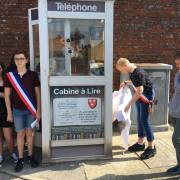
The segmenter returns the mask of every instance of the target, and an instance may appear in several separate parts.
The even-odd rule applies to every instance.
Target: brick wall
[[[114,43],[114,64],[119,57],[127,57],[133,62],[157,62],[173,64],[173,55],[176,50],[180,49],[180,25],[179,21],[180,17],[180,0],[147,0],[149,1],[141,0],[116,0],[115,5]],[[27,1],[19,0],[1,0],[0,3],[0,61],[9,62],[12,54],[16,48],[28,50],[29,46],[28,39],[28,9],[37,6],[37,0],[25,0]],[[114,87],[117,88],[119,83],[119,75],[114,68]]]
[[[150,62],[155,63],[159,62],[163,63],[174,64],[173,59],[173,55],[176,50],[180,50],[180,0],[147,0],[149,1],[141,0],[116,0],[115,6],[115,10],[114,43],[114,65],[119,57],[125,57],[129,58],[133,62]],[[114,69],[114,86],[118,88],[119,80],[119,74]],[[173,79],[174,69],[172,74],[171,79]]]
[[[2,61],[7,63],[11,60],[12,55],[16,49],[20,49],[27,50],[28,52],[29,45],[28,38],[29,40],[28,29],[28,9],[37,6],[37,2],[34,0],[0,0],[0,61]]]

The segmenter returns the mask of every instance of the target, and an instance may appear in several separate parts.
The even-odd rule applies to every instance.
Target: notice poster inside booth
[[[57,87],[51,87],[52,109],[52,140],[62,140],[81,139],[104,138],[104,106],[103,108],[104,100],[104,86],[80,86],[76,87],[72,86],[59,86]]]

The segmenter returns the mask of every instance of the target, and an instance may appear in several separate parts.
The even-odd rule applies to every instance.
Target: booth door
[[[50,85],[51,95],[51,110],[52,114],[51,129],[51,157],[67,157],[71,154],[71,156],[103,155],[104,151],[104,125],[105,117],[104,104],[105,88],[103,83],[98,85],[93,81],[88,86],[74,81],[71,86],[62,86],[62,81],[58,86]],[[65,77],[63,80],[67,79],[67,77],[77,76],[81,77],[82,76],[88,79],[88,76],[98,77],[105,76],[104,69],[104,50],[105,46],[104,35],[104,29],[105,23],[103,19],[72,19],[48,18],[48,35],[49,57],[49,72],[50,80],[56,76]],[[37,13],[37,8],[29,10],[29,25],[30,59],[30,65],[31,69],[36,71],[40,74],[39,36],[39,25]],[[56,87],[61,91],[65,88],[78,91],[84,91],[84,94],[70,95],[64,96],[59,93],[57,94],[53,94]],[[78,106],[83,106],[78,110],[72,110],[71,112],[66,110],[67,100],[71,101]],[[41,146],[42,137],[40,133],[36,133],[37,138],[35,138],[35,146]],[[88,107],[90,111],[86,107],[81,105],[86,101],[97,99],[96,105],[89,102]],[[74,118],[71,121],[67,122],[70,116],[75,117],[79,116],[78,112],[81,113],[81,117],[79,120]],[[59,101],[64,102],[63,107],[59,107]],[[82,117],[82,113],[87,113],[86,118]],[[73,144],[74,154],[71,153]],[[69,146],[67,146],[67,140],[69,140]],[[92,146],[86,146],[91,142]],[[82,144],[79,146],[75,147],[76,144]],[[66,117],[62,114],[66,112]]]
[[[85,156],[104,155],[104,135],[105,113],[104,109],[105,107],[104,103],[105,99],[104,56],[104,20],[100,19],[74,19],[48,18],[49,67],[50,79],[51,113],[52,118],[51,125],[51,157],[53,158]],[[100,78],[103,81],[99,81]]]

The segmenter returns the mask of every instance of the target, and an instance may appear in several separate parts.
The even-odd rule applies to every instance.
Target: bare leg
[[[148,141],[148,147],[152,147],[152,149],[155,145],[154,146],[154,141]]]
[[[24,145],[25,131],[26,130],[21,130],[21,131],[17,133],[17,140],[18,152],[20,160],[22,158],[23,158]]]
[[[140,138],[139,136],[138,140],[138,144],[142,144],[141,145],[144,143],[144,138]]]
[[[32,129],[27,129],[26,131],[26,135],[28,146],[28,155],[31,156],[33,155],[33,149],[34,137],[34,133]]]
[[[8,148],[9,152],[12,153],[13,153],[14,144],[13,139],[12,128],[3,128],[3,132]]]

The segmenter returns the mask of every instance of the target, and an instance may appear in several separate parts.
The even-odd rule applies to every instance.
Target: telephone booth
[[[37,136],[37,144],[42,146],[42,159],[43,163],[52,162],[69,161],[87,159],[91,159],[112,158],[112,89],[113,57],[113,10],[114,0],[90,0],[86,1],[78,0],[38,0],[38,8],[30,9],[29,14],[30,48],[30,55],[31,69],[36,70],[39,74],[41,82],[42,121],[42,134]]]

